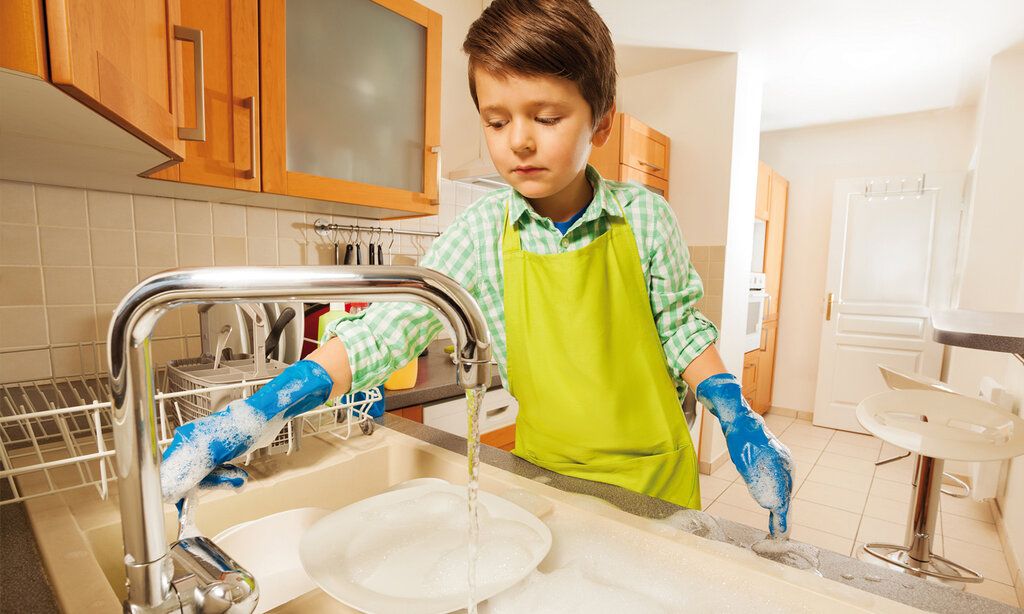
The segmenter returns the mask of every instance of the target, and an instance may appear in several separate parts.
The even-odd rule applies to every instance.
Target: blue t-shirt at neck
[[[570,219],[563,222],[553,222],[553,223],[560,233],[564,236],[575,222],[581,218],[589,205],[588,203],[572,216]]]

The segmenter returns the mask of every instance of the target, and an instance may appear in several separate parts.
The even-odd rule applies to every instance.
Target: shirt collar
[[[622,216],[621,212],[615,198],[612,194],[610,188],[595,168],[588,164],[584,174],[592,186],[594,195],[579,223],[585,223],[597,219],[605,214],[612,216]],[[535,221],[539,222],[544,218],[537,213],[525,198],[517,191],[512,188],[509,206],[509,218],[512,223],[518,223],[524,215],[528,215]]]

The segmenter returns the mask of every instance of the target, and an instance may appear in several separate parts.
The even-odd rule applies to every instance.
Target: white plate
[[[255,614],[266,612],[307,592],[313,590],[316,586],[303,569],[299,559],[298,542],[309,527],[331,512],[327,509],[307,507],[288,510],[228,528],[217,535],[213,541],[254,576],[261,594]]]
[[[379,614],[434,614],[466,608],[469,598],[466,577],[468,514],[466,510],[466,487],[433,481],[386,492],[349,505],[319,520],[303,535],[298,554],[308,575],[321,589],[339,601],[361,611]],[[477,584],[474,596],[478,603],[503,591],[528,576],[547,555],[552,541],[550,530],[537,517],[509,501],[481,490],[479,494],[480,516],[480,549],[477,561]]]

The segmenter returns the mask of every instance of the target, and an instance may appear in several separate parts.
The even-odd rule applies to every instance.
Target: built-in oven
[[[762,324],[765,314],[769,297],[765,290],[765,277],[763,273],[751,273],[750,287],[748,297],[745,337],[745,347],[743,351],[747,352],[759,349],[761,345]]]

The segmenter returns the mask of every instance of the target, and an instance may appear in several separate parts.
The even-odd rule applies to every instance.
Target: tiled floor
[[[873,464],[878,459],[894,456],[902,451],[873,437],[813,426],[810,422],[769,414],[764,417],[772,430],[790,449],[796,462],[793,506],[790,519],[793,538],[858,558],[864,542],[903,543],[913,470],[912,457],[878,467]],[[981,584],[969,584],[966,590],[1019,607],[1012,578],[988,504],[942,496],[935,551],[982,573],[988,579]],[[755,527],[767,527],[768,512],[754,502],[732,464],[727,463],[710,475],[700,475],[703,507],[709,513]]]

